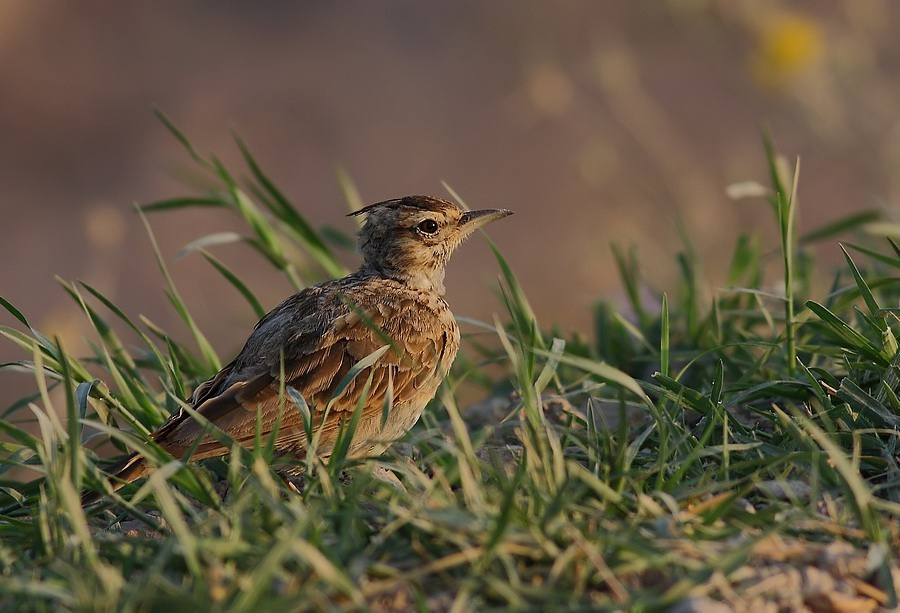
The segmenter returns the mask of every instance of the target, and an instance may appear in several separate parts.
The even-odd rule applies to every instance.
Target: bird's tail
[[[126,484],[134,481],[146,475],[149,471],[148,465],[144,458],[138,453],[132,453],[111,466],[105,471],[109,476],[109,482],[114,490],[117,490]],[[103,493],[92,491],[83,491],[81,498],[81,503],[83,507],[97,502],[103,497]]]

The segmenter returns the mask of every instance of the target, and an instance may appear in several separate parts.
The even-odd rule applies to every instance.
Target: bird
[[[432,400],[456,356],[460,342],[459,328],[444,296],[445,268],[452,253],[474,231],[513,212],[506,209],[464,210],[450,201],[431,196],[414,195],[373,203],[349,214],[366,216],[357,238],[362,261],[358,270],[342,278],[307,287],[285,299],[259,320],[237,356],[214,376],[199,385],[184,406],[170,416],[151,436],[154,443],[176,459],[198,460],[225,455],[232,451],[209,432],[206,420],[246,448],[252,448],[260,431],[264,442],[274,433],[275,456],[304,460],[309,444],[302,411],[291,409],[292,400],[285,390],[296,390],[308,408],[316,442],[315,453],[326,462],[355,411],[361,411],[346,454],[349,459],[379,456],[417,422],[426,405]],[[147,475],[154,467],[137,451],[107,467],[105,476],[114,490]],[[86,505],[102,500],[100,492],[85,490],[81,502]],[[347,383],[348,373],[357,365],[365,366]]]

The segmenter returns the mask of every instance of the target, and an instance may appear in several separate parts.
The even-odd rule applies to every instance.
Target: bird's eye
[[[435,220],[431,219],[426,219],[418,224],[416,227],[418,231],[422,234],[426,236],[433,236],[437,233],[439,228],[438,224]]]

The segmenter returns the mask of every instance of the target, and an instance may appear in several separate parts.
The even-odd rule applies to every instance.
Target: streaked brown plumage
[[[427,196],[411,196],[370,205],[352,214],[368,215],[358,239],[363,262],[358,271],[343,278],[309,287],[291,296],[261,319],[237,357],[214,377],[197,387],[188,405],[244,446],[253,446],[259,419],[264,441],[281,415],[274,447],[280,455],[303,458],[307,443],[300,412],[286,409],[290,402],[281,391],[281,371],[286,385],[297,389],[312,409],[314,428],[321,429],[316,453],[328,458],[341,423],[352,416],[371,374],[371,384],[349,452],[350,458],[379,455],[417,421],[426,404],[431,400],[457,354],[460,332],[444,298],[444,268],[453,250],[473,231],[512,212],[500,209],[465,212],[449,201]],[[156,443],[177,459],[192,451],[191,460],[224,455],[230,451],[204,432],[204,426],[182,408],[152,435]],[[145,459],[135,452],[108,469],[115,488],[144,476],[150,468]],[[334,399],[335,388],[356,363],[385,346],[389,347]],[[393,399],[387,421],[381,426],[386,397]],[[83,502],[91,503],[100,497],[88,492]],[[327,419],[322,423],[324,408],[330,403]]]

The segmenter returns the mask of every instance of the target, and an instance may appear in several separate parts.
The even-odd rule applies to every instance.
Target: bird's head
[[[455,249],[476,229],[513,213],[505,209],[492,209],[473,211],[464,211],[450,201],[428,196],[409,196],[368,205],[350,215],[366,214],[367,218],[359,234],[359,250],[364,258],[362,269],[369,269],[418,289],[434,290],[441,296],[444,292],[443,282],[446,263]]]

